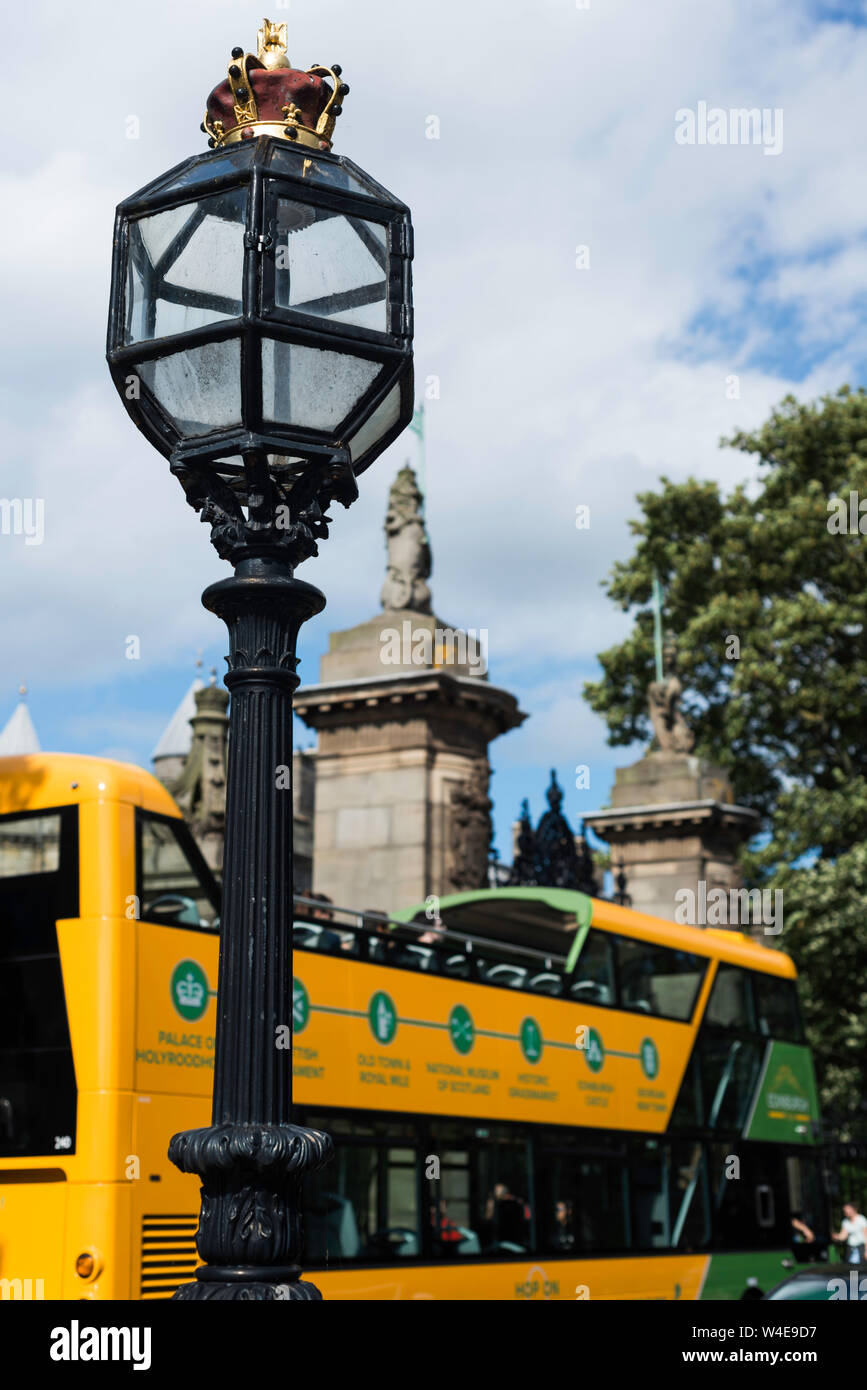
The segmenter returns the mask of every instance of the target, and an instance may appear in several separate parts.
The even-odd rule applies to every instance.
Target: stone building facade
[[[295,712],[319,735],[315,755],[314,888],[339,905],[390,911],[438,895],[487,885],[489,848],[492,836],[488,749],[493,739],[519,725],[525,717],[512,694],[489,683],[481,636],[449,627],[432,612],[428,580],[431,568],[430,546],[421,512],[421,498],[411,469],[404,468],[391,489],[386,526],[388,561],[380,615],[345,631],[334,632],[321,663],[320,682],[297,690]]]
[[[632,908],[670,920],[678,920],[678,892],[689,888],[700,899],[700,883],[706,884],[706,893],[718,888],[728,893],[743,886],[738,864],[739,847],[758,829],[758,814],[752,809],[734,804],[730,781],[723,770],[692,754],[651,751],[636,763],[616,771],[610,807],[584,816],[586,825],[611,846],[613,865],[622,867]]]
[[[321,681],[296,691],[294,710],[318,736],[317,747],[293,755],[295,893],[321,892],[341,906],[390,912],[424,898],[487,885],[489,851],[492,835],[488,750],[491,741],[524,721],[513,695],[489,683],[482,636],[449,627],[431,611],[431,554],[415,476],[405,467],[391,489],[386,520],[387,568],[379,615],[348,630],[333,632],[321,664]],[[209,687],[195,679],[154,750],[154,771],[176,798],[210,867],[219,875],[222,867],[228,734],[228,695],[212,677]]]

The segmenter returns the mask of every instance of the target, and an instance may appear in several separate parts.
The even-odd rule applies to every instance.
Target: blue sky
[[[271,15],[288,21],[293,62],[340,61],[350,86],[338,146],[409,203],[414,215],[417,378],[438,377],[440,397],[427,403],[427,514],[434,552],[434,609],[450,625],[488,629],[492,680],[514,691],[531,718],[492,747],[498,849],[508,858],[511,824],[525,795],[539,815],[551,767],[556,767],[572,820],[606,803],[615,768],[640,756],[642,749],[609,749],[603,725],[580,700],[583,682],[597,673],[596,654],[622,637],[630,621],[606,601],[599,585],[615,559],[627,554],[635,496],[665,474],[719,479],[726,488],[752,474],[752,460],[718,447],[719,438],[758,424],[789,389],[805,397],[865,380],[867,253],[862,134],[867,125],[865,6],[761,0],[698,6],[685,0],[592,0],[588,10],[566,0],[485,0],[397,10],[382,0],[292,0]],[[0,535],[2,681],[0,722],[12,711],[21,679],[43,746],[148,761],[153,744],[191,679],[197,650],[222,673],[224,641],[218,621],[199,607],[201,589],[226,572],[161,458],[135,433],[111,386],[103,358],[113,206],[201,145],[200,113],[236,42],[254,48],[260,11],[226,0],[192,0],[182,12],[160,0],[139,11],[87,0],[73,8],[38,2],[8,19],[7,109],[28,113],[4,151],[0,193],[18,228],[3,252],[2,496],[45,499],[45,543]],[[300,573],[327,593],[328,609],[302,633],[302,679],[315,680],[329,630],[365,620],[378,610],[385,556],[381,526],[389,484],[413,447],[401,440],[363,477],[360,502],[336,514],[331,538]],[[758,146],[682,146],[675,142],[675,112],[699,104],[783,111],[783,149],[771,158]],[[98,69],[99,102],[75,101],[75,120],[52,99],[59,78],[72,91]],[[590,790],[574,789],[576,764],[591,766]],[[574,528],[576,505],[591,506],[590,530]],[[125,660],[125,638],[141,638],[141,660]],[[576,247],[589,246],[590,269],[576,268]],[[440,117],[440,139],[426,139],[429,115]]]

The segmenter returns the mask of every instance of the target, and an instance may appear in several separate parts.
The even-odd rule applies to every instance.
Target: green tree
[[[784,946],[796,960],[800,974],[800,994],[805,1023],[817,1062],[825,1121],[844,1139],[867,1137],[867,1104],[864,1097],[865,1060],[867,1056],[867,1011],[864,1006],[867,989],[867,936],[864,925],[864,905],[867,898],[867,844],[858,844],[833,860],[821,859],[809,868],[777,870],[774,886],[783,889],[785,917]]]
[[[824,1102],[844,1130],[855,1122],[860,1086],[845,1100],[853,1065],[865,1068],[864,1033],[854,1026],[851,1015],[867,1003],[867,924],[863,923],[864,864],[854,849],[867,839],[867,622],[867,535],[847,530],[850,492],[867,499],[867,392],[846,388],[807,405],[787,396],[762,427],[722,442],[758,458],[758,481],[736,487],[725,497],[714,482],[661,480],[659,490],[638,496],[641,516],[631,524],[637,545],[630,559],[616,563],[605,585],[608,596],[636,618],[626,641],[600,655],[603,678],[584,687],[589,704],[608,722],[610,744],[627,744],[650,734],[645,695],[653,674],[652,578],[656,570],[665,590],[665,623],[677,635],[685,714],[696,733],[696,751],[729,768],[737,799],[760,810],[768,841],[744,858],[748,883],[783,888],[786,926],[781,943],[803,968],[805,1010],[822,1078]],[[847,514],[847,529],[841,532],[837,510]]]

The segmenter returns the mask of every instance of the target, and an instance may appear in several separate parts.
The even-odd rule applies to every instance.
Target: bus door
[[[754,1249],[764,1247],[787,1247],[790,1243],[790,1220],[784,1151],[778,1145],[750,1143],[746,1144],[713,1142],[709,1147],[715,1214],[715,1228],[728,1248]]]

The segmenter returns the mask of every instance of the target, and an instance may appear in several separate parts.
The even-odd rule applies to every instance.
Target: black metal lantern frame
[[[358,495],[355,479],[407,427],[413,411],[411,268],[413,241],[409,209],[344,156],[317,152],[266,136],[192,157],[119,204],[116,217],[107,358],[114,382],[134,423],[171,463],[195,506],[195,491],[215,497],[214,488],[231,491],[242,506],[257,505],[257,476],[279,486],[268,502],[271,507],[298,486],[305,497],[348,504]],[[328,255],[309,255],[298,278],[315,286],[313,292],[294,293],[293,236],[315,225]],[[172,393],[187,408],[198,367],[210,358],[218,367],[199,420],[172,409]],[[205,254],[219,230],[224,264],[183,265],[197,232]],[[316,275],[325,275],[325,264],[343,266],[344,284],[316,295]],[[330,405],[316,405],[329,395],[316,375],[319,366],[324,377],[337,382]],[[352,275],[353,261],[363,262],[368,270]],[[307,383],[299,406],[296,381]]]

